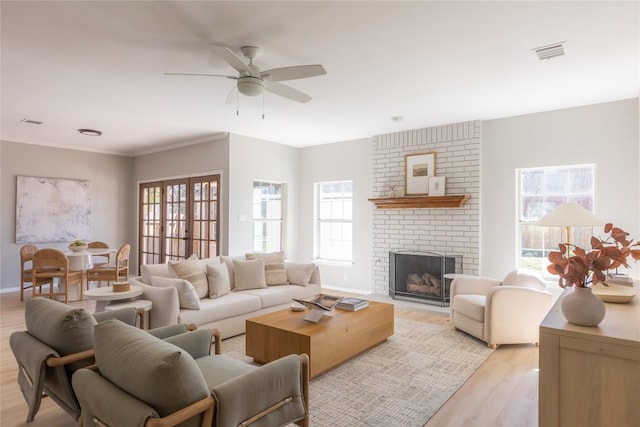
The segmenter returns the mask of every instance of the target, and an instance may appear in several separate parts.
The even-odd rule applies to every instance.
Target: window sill
[[[354,263],[350,261],[329,260],[325,259],[316,258],[312,260],[315,264],[322,265],[338,266],[345,267],[352,267]]]

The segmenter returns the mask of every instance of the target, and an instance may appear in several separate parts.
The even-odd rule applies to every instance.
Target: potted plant
[[[561,243],[558,251],[551,252],[548,257],[550,264],[546,269],[552,274],[559,276],[559,286],[563,288],[574,286],[575,290],[564,297],[561,303],[562,312],[570,323],[586,326],[596,326],[603,320],[606,310],[604,303],[592,293],[591,287],[599,283],[606,285],[607,271],[623,266],[628,268],[627,258],[631,256],[636,261],[640,259],[640,243],[633,244],[633,240],[628,240],[628,233],[608,222],[604,227],[604,231],[607,235],[604,240],[595,236],[591,237],[591,249],[588,253],[585,249],[569,243]]]

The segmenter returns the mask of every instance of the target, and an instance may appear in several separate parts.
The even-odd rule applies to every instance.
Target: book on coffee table
[[[343,297],[334,296],[325,294],[319,294],[307,299],[293,299],[293,300],[310,308],[314,309],[318,309],[326,311],[330,311],[336,308],[336,307]]]
[[[366,300],[357,298],[349,297],[343,297],[341,301],[337,304],[336,308],[349,311],[357,311],[365,308],[369,306],[369,302]]]

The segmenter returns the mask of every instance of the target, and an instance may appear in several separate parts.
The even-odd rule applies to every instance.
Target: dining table
[[[83,289],[87,289],[87,282],[86,271],[94,267],[93,260],[93,256],[110,256],[117,253],[117,249],[105,248],[89,248],[82,251],[73,251],[69,250],[64,252],[69,261],[69,269],[73,271],[83,271]],[[73,300],[80,300],[80,295],[73,295],[70,293],[69,298]],[[73,294],[75,294],[74,290]]]

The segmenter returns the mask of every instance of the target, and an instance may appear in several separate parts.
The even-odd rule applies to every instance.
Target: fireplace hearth
[[[450,295],[450,286],[452,279],[444,278],[445,274],[462,273],[462,255],[444,255],[428,252],[402,251],[391,251],[389,259],[389,295],[395,299],[404,299],[439,305],[443,307],[449,305]]]

